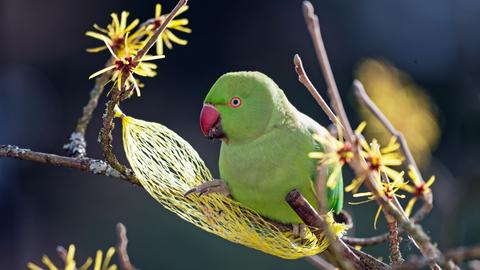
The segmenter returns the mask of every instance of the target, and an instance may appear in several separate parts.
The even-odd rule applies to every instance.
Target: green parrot
[[[187,192],[204,194],[214,192],[229,195],[235,200],[266,218],[285,224],[298,225],[304,223],[285,201],[286,194],[294,189],[298,189],[313,207],[318,206],[315,188],[316,174],[316,161],[308,157],[308,153],[315,151],[334,151],[313,139],[312,135],[331,136],[327,130],[309,117],[299,111],[289,102],[284,93],[271,78],[259,72],[231,72],[220,77],[206,96],[200,117],[200,124],[203,134],[211,139],[218,139],[222,141],[219,160],[219,169],[221,180],[209,181]],[[327,197],[328,209],[337,213],[343,208],[343,177],[339,173],[337,185],[332,189],[326,188],[326,194],[320,194]],[[325,169],[325,178],[332,172],[334,163]]]

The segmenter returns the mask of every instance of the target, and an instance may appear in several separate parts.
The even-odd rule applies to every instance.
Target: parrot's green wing
[[[331,209],[336,213],[338,214],[341,210],[343,206],[343,178],[341,172],[338,176],[337,185],[332,189],[327,188],[327,196],[329,204],[330,209]],[[333,170],[333,166],[330,166],[328,171],[328,175],[330,175],[331,174]]]
[[[333,189],[327,188],[327,201],[329,205],[329,209],[333,210],[335,213],[339,213],[343,206],[343,178],[340,172],[337,177],[337,185]],[[326,129],[309,117],[303,114],[302,113],[301,119],[312,135],[317,134],[321,136],[329,136],[328,132]],[[328,168],[327,173],[327,179],[334,170],[335,164],[331,164]],[[315,147],[315,151],[324,151],[324,147],[317,142]],[[316,177],[315,178],[316,171],[312,173],[312,180],[315,181]]]

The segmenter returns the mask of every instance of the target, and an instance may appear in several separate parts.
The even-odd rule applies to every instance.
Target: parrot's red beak
[[[204,104],[200,116],[200,126],[203,133],[206,136],[210,139],[216,139],[224,138],[225,134],[223,133],[220,121],[220,114],[214,106],[210,104]]]

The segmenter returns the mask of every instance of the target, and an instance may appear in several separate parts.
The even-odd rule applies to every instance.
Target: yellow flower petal
[[[135,79],[131,73],[129,77],[130,80],[133,84],[136,91],[137,96],[140,97],[141,95],[139,87]]]
[[[101,270],[101,265],[103,256],[103,252],[100,250],[98,250],[96,254],[95,262],[94,266],[94,270]]]
[[[35,264],[31,262],[30,261],[27,265],[27,268],[31,270],[43,270],[42,268]]]
[[[140,60],[143,61],[150,61],[160,59],[164,59],[165,57],[165,55],[146,55]]]
[[[187,18],[181,18],[183,19],[179,19],[173,20],[169,23],[167,27],[170,28],[174,28],[178,26],[184,26],[188,25],[189,21]]]
[[[163,33],[162,32],[161,37],[163,41],[168,49],[172,49],[173,47],[171,43],[166,34],[166,33],[170,31],[167,29],[165,29]]]
[[[105,258],[102,265],[102,270],[107,270],[108,267],[110,263],[111,259],[115,252],[115,248],[114,247],[110,247],[107,251],[105,255]]]
[[[161,12],[162,8],[161,4],[157,3],[155,7],[155,16],[156,18],[161,16]]]
[[[111,70],[115,68],[116,66],[114,65],[110,65],[112,66],[109,66],[98,71],[94,73],[89,76],[89,79],[91,79],[98,76]]]
[[[413,207],[415,204],[417,200],[417,199],[418,198],[414,197],[410,199],[405,209],[405,213],[407,217],[410,217],[411,213],[412,213]]]
[[[369,199],[367,199],[363,201],[353,202],[349,202],[350,205],[357,205],[362,204],[373,201]]]
[[[97,33],[98,32],[88,31],[85,34],[85,35],[93,38],[98,39],[102,41],[107,40],[109,40],[109,37],[105,35]]]
[[[177,27],[172,27],[172,29],[186,33],[192,33],[192,30],[190,28],[182,26],[175,26]]]
[[[90,256],[82,266],[77,269],[79,270],[88,270],[90,267],[93,261],[91,257]]]
[[[355,130],[355,133],[360,134],[361,134],[367,125],[367,122],[366,121],[362,121],[357,127]]]
[[[121,28],[120,27],[120,23],[118,17],[119,16],[115,13],[111,13],[112,21],[112,25],[115,30],[113,30],[117,33],[115,34],[118,34],[117,29]]]
[[[376,231],[376,226],[380,213],[382,209],[382,205],[381,207],[380,205],[375,216],[374,224],[374,228]]]
[[[316,159],[323,159],[325,157],[325,153],[321,152],[310,152],[308,155],[309,158]]]
[[[42,258],[42,262],[51,270],[58,270],[58,269],[49,258],[48,256],[44,255]]]
[[[107,49],[107,47],[105,46],[101,46],[99,47],[91,48],[87,48],[87,50],[85,51],[92,53],[94,53],[102,51]]]
[[[139,19],[136,19],[130,23],[124,30],[125,33],[128,33],[129,32],[136,27],[139,23],[140,22]]]
[[[187,45],[187,40],[179,38],[174,34],[170,31],[165,31],[165,33],[169,40],[180,45]]]
[[[185,12],[189,9],[189,6],[188,5],[184,5],[184,7],[183,5],[175,15],[175,17],[180,15]]]
[[[372,192],[363,192],[361,193],[356,193],[352,195],[352,196],[356,198],[359,197],[371,196],[372,194]]]
[[[436,179],[434,175],[432,175],[427,181],[425,184],[425,187],[429,187],[435,182],[435,178]]]
[[[338,175],[339,175],[341,171],[341,167],[343,167],[339,164],[337,164],[334,169],[333,171],[328,178],[326,183],[327,187],[331,189],[335,188],[337,184],[339,179],[338,180]]]

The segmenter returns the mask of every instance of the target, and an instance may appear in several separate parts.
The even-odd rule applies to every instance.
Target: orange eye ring
[[[236,96],[232,98],[229,102],[230,107],[237,108],[241,106],[242,102],[240,98]]]

